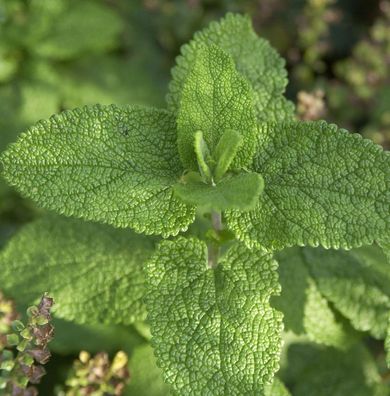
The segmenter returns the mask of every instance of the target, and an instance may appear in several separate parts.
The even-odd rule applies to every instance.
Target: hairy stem
[[[209,243],[208,248],[208,263],[210,268],[214,268],[218,265],[219,251],[220,249],[217,243],[213,241]],[[223,229],[222,220],[221,212],[212,211],[211,214],[211,221],[213,229],[217,232],[217,233]]]

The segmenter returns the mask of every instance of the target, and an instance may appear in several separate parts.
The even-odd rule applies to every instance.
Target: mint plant
[[[1,252],[2,288],[22,303],[30,302],[46,289],[58,301],[55,316],[80,323],[110,323],[135,324],[147,320],[151,330],[151,343],[165,381],[176,395],[287,395],[288,391],[275,373],[279,370],[284,327],[307,340],[336,349],[335,356],[343,356],[341,367],[353,356],[355,373],[372,358],[360,342],[364,331],[381,340],[386,338],[390,305],[388,261],[375,243],[379,242],[386,252],[390,228],[390,155],[378,146],[325,121],[303,122],[295,120],[293,105],[283,95],[287,80],[283,61],[269,43],[256,35],[247,17],[230,14],[197,34],[183,49],[172,72],[166,110],[134,106],[96,105],[63,112],[33,126],[1,156],[6,180],[42,207],[84,221],[48,215],[26,226]],[[292,394],[355,394],[356,383],[345,374],[345,383],[335,383],[324,390],[317,381],[298,382]],[[360,375],[358,387],[368,395],[388,393],[374,367]],[[317,365],[326,383],[330,359],[325,351]],[[305,366],[294,365],[290,367],[304,381]],[[288,382],[291,372],[283,368],[280,376]],[[362,253],[363,245],[372,249]]]

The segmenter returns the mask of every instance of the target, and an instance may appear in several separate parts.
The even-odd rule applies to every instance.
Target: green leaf
[[[20,127],[25,128],[33,123],[35,123],[41,119],[49,117],[60,109],[61,100],[58,92],[58,88],[43,80],[33,80],[35,79],[27,80],[28,79],[20,81],[19,86],[21,103],[18,109],[19,113],[18,115]],[[20,128],[17,132],[22,132]]]
[[[381,379],[375,364],[370,354],[363,345],[358,344],[347,351],[342,351],[331,348],[325,348],[305,343],[300,344],[292,344],[288,350],[288,363],[282,377],[285,382],[289,384],[291,391],[294,396],[342,396],[350,395],[357,396],[383,396],[388,395],[388,385],[381,383]]]
[[[59,93],[49,84],[36,79],[20,79],[16,84],[8,84],[0,87],[0,151],[3,151],[10,142],[16,139],[18,133],[33,123],[37,122],[39,119],[48,117],[59,109],[60,103]]]
[[[0,254],[1,288],[11,297],[21,304],[30,304],[47,292],[55,299],[55,313],[57,317],[79,323],[98,324],[104,323],[111,324],[119,323],[126,324],[145,319],[146,312],[143,300],[145,286],[142,265],[149,257],[153,247],[151,242],[145,237],[137,235],[128,230],[119,230],[103,225],[58,217],[50,216],[34,222],[28,225],[10,241]]]
[[[281,339],[282,315],[270,307],[269,300],[270,296],[281,291],[277,280],[277,263],[273,260],[271,255],[262,251],[250,251],[239,243],[231,247],[215,269],[208,268],[207,249],[204,243],[195,239],[178,238],[174,241],[166,241],[162,242],[146,267],[148,288],[146,299],[148,311],[148,320],[151,325],[152,340],[158,364],[163,370],[165,381],[173,386],[177,394],[208,394],[212,395],[261,394],[265,385],[271,383],[274,374],[278,367]]]
[[[150,68],[146,61],[142,57],[137,63],[138,57],[127,60],[110,55],[108,56],[97,56],[78,59],[77,61],[61,69],[61,76],[62,80],[61,87],[64,96],[63,100],[63,104],[66,109],[71,109],[85,105],[92,105],[96,103],[107,105],[114,103],[118,105],[134,104],[139,105],[148,105],[160,107],[166,106],[164,98],[166,88],[164,79],[165,75],[160,69],[155,70]],[[158,52],[155,56],[159,56]]]
[[[284,322],[286,330],[292,330],[296,335],[306,334],[309,340],[317,343],[344,349],[348,347],[354,341],[354,337],[350,330],[330,307],[328,302],[322,295],[313,279],[309,273],[303,252],[300,248],[291,248],[279,253],[277,257],[279,264],[279,277],[282,290],[281,295],[273,298],[273,306],[284,314]]]
[[[65,60],[89,53],[99,53],[116,47],[119,43],[119,36],[123,28],[123,22],[117,13],[116,13],[109,7],[94,1],[86,0],[81,1],[75,0],[69,0],[65,1],[57,1],[58,5],[50,10],[40,10],[40,5],[34,5],[34,3],[26,33],[26,39],[29,46],[37,56],[54,59]]]
[[[216,147],[215,152],[215,159],[216,163],[215,174],[215,182],[221,181],[220,180],[228,170],[232,162],[236,155],[239,148],[243,142],[242,136],[238,132],[229,129],[224,132],[219,141]]]
[[[383,261],[383,256],[381,257],[380,253],[379,255],[380,259],[374,260],[379,262],[384,263],[384,269],[385,271],[388,267],[389,269],[390,261],[390,238],[388,238],[384,240],[383,239],[379,241],[379,245],[386,256],[387,257],[387,261],[385,264]]]
[[[122,350],[131,353],[136,346],[144,343],[144,340],[133,327],[125,327],[121,325],[87,324],[79,324],[54,317],[52,321],[55,331],[55,336],[50,343],[50,350],[61,355],[77,354],[82,350],[92,353],[97,353],[103,350],[110,354]]]
[[[15,109],[21,107],[21,95],[17,86],[13,84],[9,84],[5,85],[0,85],[0,129],[1,133],[0,146],[0,151],[3,151],[6,147],[17,135],[19,122],[18,118],[15,114]]]
[[[208,146],[203,137],[202,131],[197,131],[194,135],[194,148],[196,156],[198,166],[200,174],[204,180],[208,182],[212,182],[212,174],[211,170],[209,166],[211,160],[211,156],[209,151]]]
[[[290,394],[283,383],[276,377],[275,377],[272,385],[266,385],[264,395],[267,396],[290,396]]]
[[[190,169],[198,170],[193,148],[194,135],[200,129],[212,155],[224,132],[228,129],[233,129],[243,137],[243,143],[233,160],[232,166],[238,168],[247,165],[251,162],[256,146],[256,122],[253,107],[253,94],[247,81],[236,71],[233,60],[226,52],[215,46],[198,48],[195,62],[184,85],[180,102],[180,107],[177,121],[178,131],[178,144],[180,156],[185,167]]]
[[[316,249],[304,249],[307,264],[311,274],[314,278],[322,295],[342,314],[350,320],[352,325],[359,331],[368,331],[375,337],[380,339],[385,337],[390,309],[390,271],[386,275],[370,262],[367,263],[366,255],[359,254],[359,249],[352,253],[343,251]]]
[[[381,247],[384,254],[386,255],[387,259],[383,266],[382,265],[383,270],[382,273],[386,272],[385,273],[390,282],[390,239],[386,239],[379,242],[380,247]],[[390,309],[388,318],[386,334],[385,341],[385,345],[384,345],[386,353],[386,362],[389,369],[390,367]],[[383,263],[383,260],[377,260],[381,263]]]
[[[388,320],[388,325],[386,333],[385,342],[384,346],[386,353],[386,363],[388,368],[390,368],[390,314]]]
[[[124,393],[125,396],[168,396],[170,393],[170,387],[163,382],[162,372],[160,368],[157,367],[156,363],[156,359],[153,353],[153,348],[149,345],[143,345],[136,348],[130,360],[130,364],[131,380]]]
[[[175,184],[174,189],[174,194],[185,203],[219,211],[234,208],[243,211],[250,210],[255,206],[264,187],[264,183],[261,175],[254,173],[243,173],[236,175],[230,176],[223,179],[219,183],[214,186],[203,182],[190,182],[186,184]]]
[[[263,125],[259,127],[259,147],[251,169],[261,173],[265,182],[265,188],[255,209],[245,214],[235,211],[227,213],[227,219],[229,226],[239,239],[244,241],[250,246],[261,246],[267,249],[281,249],[285,247],[297,245],[323,246],[337,248],[350,248],[372,243],[376,239],[390,232],[390,154],[368,140],[362,139],[360,135],[348,133],[324,122],[301,122]]]
[[[183,171],[177,151],[175,125],[174,119],[167,111],[136,107],[95,106],[60,113],[31,127],[2,157],[5,177],[11,185],[15,185],[23,195],[31,198],[43,207],[55,210],[63,214],[106,223],[121,227],[132,227],[138,232],[168,236],[185,229],[194,220],[194,209],[187,206],[173,196],[172,185],[176,183]]]
[[[305,307],[303,322],[304,327],[309,339],[317,343],[342,349],[347,349],[356,338],[346,329],[340,318],[337,317],[335,313],[331,308],[328,302],[319,291],[318,287],[314,281],[310,280],[309,286],[306,291],[307,299]]]
[[[170,84],[167,99],[169,109],[178,113],[183,87],[198,56],[199,49],[205,46],[215,45],[220,47],[232,57],[239,73],[249,81],[254,93],[254,101],[257,120],[261,122],[275,120],[292,119],[294,115],[294,105],[286,100],[283,95],[287,82],[287,74],[284,67],[285,62],[266,40],[259,38],[253,30],[249,17],[227,13],[226,17],[217,22],[213,22],[205,29],[196,33],[192,41],[188,44],[182,47],[181,54],[177,59],[177,66],[172,69],[173,80]]]
[[[370,246],[365,246],[358,248],[350,250],[350,253],[356,258],[362,262],[366,267],[371,268],[375,271],[381,273],[385,278],[390,276],[390,265],[389,257],[386,252],[384,241],[378,241],[378,243]]]
[[[5,45],[3,36],[0,45],[0,83],[7,83],[14,77],[18,70],[18,60],[16,56],[13,56],[12,51],[7,45]],[[0,29],[0,33],[3,35],[3,33]]]
[[[281,285],[281,291],[280,295],[273,297],[272,302],[274,307],[283,313],[283,319],[285,330],[293,332],[298,335],[303,334],[305,331],[303,324],[304,312],[307,298],[306,293],[309,283],[309,274],[304,262],[302,254],[299,248],[290,248],[278,253],[275,257],[279,264],[278,269],[279,277],[279,281]]]

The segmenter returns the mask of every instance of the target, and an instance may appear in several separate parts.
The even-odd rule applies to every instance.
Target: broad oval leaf
[[[197,131],[202,131],[203,137],[212,156],[217,146],[225,132],[230,129],[236,132],[241,136],[243,141],[232,159],[232,168],[238,168],[247,165],[251,162],[256,148],[256,122],[253,104],[253,94],[249,83],[236,70],[233,60],[230,55],[218,47],[212,46],[198,49],[195,61],[184,85],[180,101],[180,107],[177,120],[178,134],[178,145],[180,156],[185,167],[196,171],[198,167],[194,150],[194,138]]]
[[[383,259],[387,265],[386,259],[371,254],[368,258],[368,252],[361,252],[361,249],[356,249],[349,252],[343,251],[306,248],[304,252],[307,264],[311,274],[315,280],[322,295],[342,314],[350,320],[354,328],[361,331],[368,331],[375,337],[381,339],[385,337],[390,309],[390,271],[383,272]]]
[[[146,311],[143,299],[145,290],[143,264],[150,257],[154,244],[146,237],[135,234],[129,230],[120,230],[104,225],[54,216],[47,216],[26,226],[6,246],[0,254],[1,282],[0,287],[20,304],[30,304],[47,291],[55,300],[55,313],[57,317],[79,323],[98,324],[128,324],[145,319]]]
[[[317,343],[335,347],[341,349],[347,349],[356,339],[352,330],[346,323],[346,320],[343,318],[332,309],[329,303],[324,297],[309,272],[302,248],[291,248],[278,253],[277,258],[279,265],[279,278],[282,290],[281,295],[273,298],[273,306],[283,313],[285,329],[293,332],[298,335],[306,334],[309,340]]]
[[[40,205],[63,214],[106,223],[120,227],[129,227],[146,234],[161,234],[165,236],[176,234],[187,227],[194,220],[194,209],[186,205],[174,197],[171,186],[176,183],[183,171],[177,151],[175,120],[169,112],[150,108],[106,106],[96,105],[61,113],[38,123],[21,136],[2,156],[5,178],[24,195],[31,198]]]
[[[262,394],[266,385],[272,382],[273,376],[278,367],[281,342],[282,315],[271,307],[269,303],[270,296],[280,292],[277,274],[277,263],[273,260],[271,255],[262,251],[250,251],[240,243],[231,247],[215,269],[208,268],[206,244],[198,240],[179,238],[173,241],[162,242],[146,267],[148,291],[146,297],[148,320],[151,325],[152,341],[159,366],[163,369],[165,381],[171,385],[178,394],[193,395],[209,394],[213,395]]]
[[[350,248],[372,243],[375,239],[390,234],[390,154],[370,141],[321,121],[321,122],[301,122],[259,125],[259,146],[251,170],[261,173],[265,182],[265,188],[256,208],[252,211],[243,214],[237,211],[230,211],[227,215],[228,224],[238,237],[250,246],[261,246],[267,249],[282,249],[289,246],[304,245],[340,248]]]
[[[173,80],[170,84],[167,99],[169,109],[177,113],[179,108],[183,87],[194,62],[198,55],[198,50],[204,46],[216,45],[232,56],[238,72],[246,78],[252,87],[254,94],[256,118],[259,122],[289,119],[294,118],[294,107],[292,103],[286,100],[283,95],[287,82],[287,73],[284,67],[285,62],[266,40],[259,38],[254,31],[249,17],[229,13],[220,22],[213,22],[205,29],[196,33],[192,41],[182,47],[181,54],[176,60],[177,64],[172,71]]]

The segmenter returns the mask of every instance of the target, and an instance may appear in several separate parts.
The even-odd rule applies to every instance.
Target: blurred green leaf
[[[160,368],[157,367],[155,358],[152,347],[149,345],[143,345],[136,348],[130,360],[130,365],[131,379],[130,383],[125,390],[124,396],[168,396],[170,393],[170,387],[163,382],[162,372]]]
[[[76,354],[83,350],[93,353],[104,351],[111,353],[115,352],[119,350],[123,350],[130,354],[132,353],[135,347],[145,342],[143,337],[132,327],[127,327],[111,325],[95,324],[79,324],[63,320],[64,319],[54,318],[53,323],[55,330],[55,336],[50,344],[50,348],[53,352],[61,354]]]
[[[333,348],[326,348],[303,343],[301,344],[292,344],[288,349],[288,364],[281,374],[282,378],[290,387],[294,396],[344,396],[348,395],[359,396],[384,396],[389,394],[388,388],[385,384],[381,384],[381,380],[374,361],[364,346],[359,344],[355,346],[347,351],[340,351]]]
[[[123,23],[119,15],[112,9],[99,2],[88,0],[61,0],[44,0],[43,5],[38,2],[32,2],[29,22],[26,29],[28,35],[27,44],[34,54],[43,57],[62,60],[82,56],[88,53],[99,53],[117,47],[119,43],[119,35],[123,28]]]
[[[57,317],[79,323],[98,324],[127,324],[146,319],[146,310],[143,300],[145,290],[142,266],[153,250],[153,241],[128,230],[122,230],[95,223],[91,223],[55,216],[47,216],[24,227],[7,245],[0,253],[0,264],[2,271],[0,288],[21,304],[30,304],[47,292],[56,300],[55,313]]]

